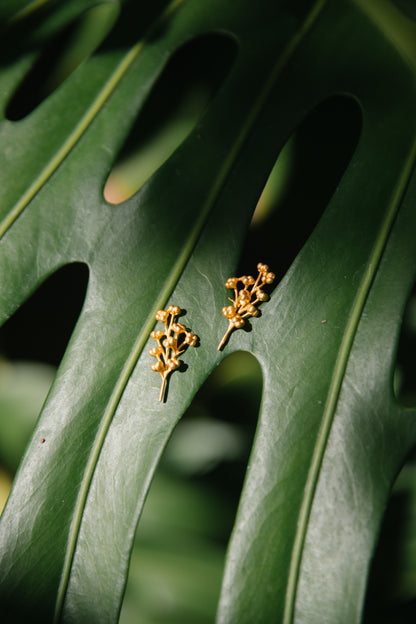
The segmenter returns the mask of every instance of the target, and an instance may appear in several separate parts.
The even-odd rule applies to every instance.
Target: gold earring
[[[149,354],[157,358],[157,362],[151,366],[152,370],[160,373],[162,377],[162,381],[159,398],[159,402],[163,400],[165,389],[166,380],[170,373],[179,368],[181,362],[177,359],[184,353],[188,346],[195,347],[199,338],[187,329],[181,323],[175,322],[175,318],[179,316],[182,312],[180,307],[171,305],[165,310],[159,310],[156,314],[156,320],[163,322],[165,327],[165,331],[159,330],[155,330],[151,332],[150,336],[157,341],[158,345],[150,350]]]
[[[257,316],[259,312],[256,306],[269,298],[262,288],[264,285],[273,283],[275,278],[275,274],[271,272],[266,264],[258,263],[257,265],[258,275],[256,280],[251,276],[233,277],[228,279],[225,284],[226,288],[234,290],[234,299],[229,298],[233,305],[224,307],[222,311],[224,316],[229,319],[229,323],[228,328],[217,348],[218,350],[222,349],[233,330],[243,327],[245,323],[245,318],[252,316]],[[244,286],[238,287],[239,281]]]

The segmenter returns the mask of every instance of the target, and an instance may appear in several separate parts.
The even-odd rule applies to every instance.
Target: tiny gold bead
[[[167,319],[168,315],[168,312],[164,310],[158,310],[156,314],[156,319],[163,322]]]
[[[232,306],[226,306],[228,307],[224,307],[222,311],[223,311],[223,315],[228,318],[231,318],[235,313],[235,308]]]
[[[225,284],[225,286],[229,289],[233,289],[237,287],[238,279],[236,278],[229,278]]]
[[[180,314],[181,312],[181,308],[177,306],[169,306],[167,310],[168,312],[174,316],[176,316]]]

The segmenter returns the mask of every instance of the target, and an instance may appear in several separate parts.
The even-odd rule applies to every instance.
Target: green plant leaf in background
[[[4,622],[116,622],[119,616],[136,526],[155,470],[171,434],[199,388],[225,356],[239,350],[252,352],[263,370],[263,396],[254,443],[227,556],[217,618],[220,623],[349,623],[360,621],[370,564],[391,487],[416,439],[415,410],[401,406],[392,388],[402,315],[415,278],[416,182],[413,172],[416,153],[416,26],[404,3],[319,0],[236,2],[183,0],[145,2],[102,2],[94,20],[95,1],[7,2],[3,8],[0,87],[1,106],[0,315],[4,323],[46,279],[64,265],[83,262],[90,274],[83,308],[19,468],[0,523],[0,611]],[[136,185],[144,185],[125,202],[105,200],[103,193],[115,163],[133,150],[128,139],[136,121],[169,129],[170,102],[179,83],[166,69],[179,52],[183,68],[193,58],[206,75],[206,88],[187,125],[166,148],[152,151],[155,161]],[[153,373],[148,353],[155,312],[171,303],[185,309],[184,323],[200,337],[199,347],[183,354],[186,370],[171,375],[166,403],[158,403],[159,376]],[[268,262],[281,280],[248,329],[234,332],[222,354],[215,349],[227,326],[220,310],[228,302],[224,282],[231,275],[254,272],[257,261]],[[281,187],[281,200],[257,234],[244,243],[251,216],[281,150],[281,172],[292,158],[298,169]],[[323,161],[319,133],[312,132],[305,152],[304,129],[331,118],[332,153]],[[145,151],[151,140],[138,122],[138,146]],[[346,144],[344,161],[335,159],[341,139]],[[285,258],[280,257],[280,241],[285,242]],[[85,39],[91,22],[95,33]]]

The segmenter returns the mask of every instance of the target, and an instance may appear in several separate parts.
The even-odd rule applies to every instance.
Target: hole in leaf
[[[15,474],[21,457],[28,442],[39,414],[55,375],[55,368],[51,366],[40,362],[12,361],[1,359],[0,364],[0,499],[0,514],[11,484],[11,478]],[[10,478],[2,480],[2,469],[4,472],[3,476]]]
[[[22,119],[30,113],[68,78],[80,64],[84,60],[89,57],[104,39],[115,22],[119,13],[118,2],[108,2],[96,6],[84,12],[82,16],[69,25],[49,42],[13,95],[6,108],[6,118],[12,121],[17,121]]]
[[[216,369],[201,388],[187,412],[176,428],[167,446],[152,484],[136,536],[120,623],[125,624],[137,620],[137,613],[144,621],[189,623],[214,621],[222,578],[226,548],[233,524],[257,422],[263,383],[261,369],[256,359],[248,353],[239,352],[231,355]]]
[[[260,197],[254,213],[245,249],[242,255],[244,264],[242,273],[253,270],[258,261],[267,262],[279,278],[283,276],[309,237],[324,211],[352,157],[360,136],[362,124],[362,115],[358,104],[353,98],[346,96],[334,96],[324,101],[313,110],[291,136],[279,154]]]
[[[394,380],[393,385],[396,398],[402,405],[409,407],[416,407],[416,370],[415,365],[416,343],[416,286],[414,286],[409,298],[404,312],[396,359],[396,365],[394,373]]]
[[[62,267],[45,281],[30,298],[26,301],[0,329],[0,351],[8,360],[34,360],[57,366],[60,362],[82,307],[85,297],[89,274],[87,266],[82,263],[72,263]]]
[[[363,622],[367,624],[413,624],[415,620],[416,604],[416,456],[413,452],[395,482],[385,514],[376,551],[373,560],[368,584]]]
[[[37,418],[55,375],[55,370],[62,357],[84,301],[88,280],[88,269],[84,264],[74,263],[60,269],[41,285],[38,289],[14,314],[0,329],[0,511],[7,497],[11,481],[33,430]]]
[[[150,95],[139,114],[107,180],[104,190],[104,197],[110,204],[118,204],[130,198],[170,156],[191,132],[222,83],[230,68],[236,53],[236,44],[229,36],[217,34],[207,34],[185,44],[173,54],[154,87]]]

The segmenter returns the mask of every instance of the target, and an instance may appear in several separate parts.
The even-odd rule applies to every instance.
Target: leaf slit
[[[104,197],[109,204],[120,204],[128,199],[141,188],[144,183],[169,157],[183,142],[195,127],[226,77],[236,56],[236,42],[227,35],[220,33],[208,33],[186,42],[172,55],[154,86],[138,116],[106,182],[104,189]]]

